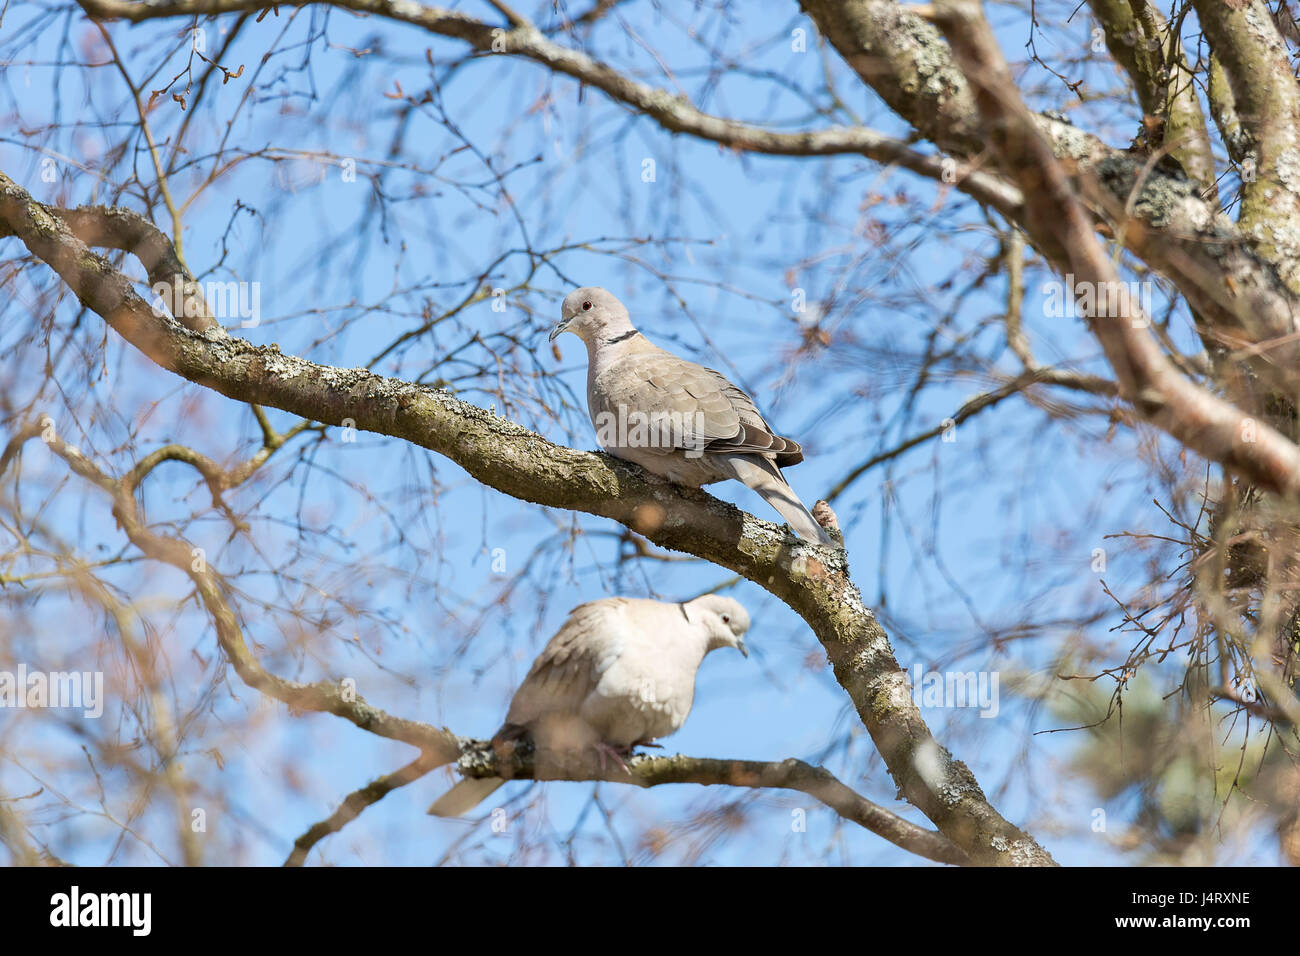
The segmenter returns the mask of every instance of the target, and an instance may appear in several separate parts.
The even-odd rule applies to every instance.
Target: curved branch
[[[563,777],[568,780],[602,780],[647,788],[661,785],[686,783],[760,789],[788,789],[813,797],[842,816],[907,851],[941,863],[968,865],[971,858],[942,834],[920,827],[856,793],[824,768],[793,758],[780,761],[758,761],[638,754],[626,759],[628,773],[610,763],[604,770],[591,766]],[[534,752],[530,746],[516,747],[498,754],[489,740],[459,739],[461,755],[456,766],[466,778],[501,777],[508,779],[535,779]],[[548,774],[546,779],[559,779]]]
[[[379,778],[348,795],[337,810],[326,819],[315,824],[295,840],[293,849],[283,865],[287,867],[298,867],[303,865],[311,849],[324,838],[339,831],[369,807],[378,802],[394,790],[420,779],[443,762],[429,753],[423,753],[420,757],[396,771]]]
[[[117,207],[83,206],[76,209],[54,211],[87,246],[122,250],[134,255],[145,269],[151,288],[167,287],[169,294],[166,302],[173,315],[186,327],[200,332],[219,325],[204,298],[200,287],[181,260],[172,242],[154,223],[132,210]]]
[[[1173,30],[1148,0],[1087,0],[1103,30],[1107,47],[1115,61],[1128,73],[1144,113],[1161,117],[1166,122],[1159,140],[1169,143],[1170,152],[1205,194],[1215,186],[1215,163],[1205,118],[1196,95],[1196,88],[1177,31],[1182,19],[1176,20]]]
[[[357,694],[333,681],[306,683],[286,679],[267,671],[249,648],[235,614],[226,599],[222,579],[187,540],[155,534],[144,524],[128,482],[110,477],[76,449],[37,422],[22,428],[6,446],[0,465],[8,465],[22,444],[39,435],[49,449],[67,462],[73,472],[100,488],[113,499],[113,516],[131,542],[148,557],[171,565],[190,577],[215,625],[218,642],[239,677],[251,688],[279,700],[295,710],[332,713],[378,736],[407,743],[437,758],[442,764],[455,759],[458,752],[454,736],[447,732],[422,723],[393,716],[369,704]]]

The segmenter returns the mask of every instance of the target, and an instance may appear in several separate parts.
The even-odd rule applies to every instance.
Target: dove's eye
[[[585,311],[591,310],[592,306],[592,302],[588,301],[584,301],[581,308]]]
[[[731,615],[726,613],[721,614],[721,619],[724,624],[731,624]]]

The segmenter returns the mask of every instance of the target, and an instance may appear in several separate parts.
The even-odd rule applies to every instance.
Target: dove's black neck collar
[[[615,337],[605,340],[604,344],[607,345],[614,344],[628,340],[631,338],[640,334],[639,330],[632,329]]]

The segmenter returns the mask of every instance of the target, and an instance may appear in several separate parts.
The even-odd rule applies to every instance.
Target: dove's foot
[[[600,756],[600,768],[603,773],[606,768],[607,758],[612,758],[622,770],[630,775],[630,770],[623,757],[631,752],[631,748],[616,748],[602,741],[596,744],[596,749]]]

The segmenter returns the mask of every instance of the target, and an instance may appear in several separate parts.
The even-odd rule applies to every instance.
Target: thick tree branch
[[[1202,200],[1195,182],[1158,167],[1147,168],[1144,157],[1112,148],[1085,131],[1057,119],[1035,114],[1031,118],[1065,171],[1086,196],[1105,229],[1153,269],[1175,281],[1193,311],[1225,334],[1249,343],[1275,343],[1274,363],[1288,368],[1300,361],[1300,350],[1293,335],[1300,327],[1300,304],[1275,268],[1255,251],[1251,233],[1239,229],[1220,211],[1214,197]],[[961,157],[983,157],[982,165],[1014,178],[1015,157],[990,148],[967,80],[953,63],[950,49],[936,29],[896,0],[801,0],[801,5],[849,65],[906,121],[944,150]],[[1039,234],[1034,242],[1052,262],[1062,261],[1065,250],[1047,245],[1053,237]],[[1014,221],[1025,226],[1024,212]]]
[[[1258,252],[1276,267],[1293,293],[1300,293],[1300,87],[1292,70],[1289,53],[1264,3],[1259,0],[1192,0],[1217,63],[1222,66],[1230,86],[1236,116],[1243,125],[1254,160],[1253,174],[1242,179],[1243,201],[1238,223],[1241,229],[1255,237]]]
[[[1204,115],[1197,98],[1195,85],[1177,36],[1149,0],[1087,0],[1103,30],[1108,50],[1129,75],[1141,106],[1145,114],[1162,118],[1166,122],[1158,140],[1169,145],[1170,153],[1200,188],[1202,195],[1211,195],[1216,179],[1214,158]]]
[[[1169,361],[1147,329],[1149,320],[1119,282],[1113,263],[1101,247],[1061,165],[1022,100],[977,0],[940,0],[934,4],[935,16],[974,90],[987,135],[1007,161],[1026,196],[1027,230],[1030,238],[1065,250],[1065,258],[1053,265],[1095,289],[1121,289],[1117,308],[1103,310],[1114,314],[1089,316],[1089,323],[1115,371],[1122,395],[1148,420],[1206,458],[1217,461],[1256,484],[1293,501],[1300,501],[1300,448],[1265,423],[1252,420],[1235,407],[1190,381]]]
[[[1230,83],[1218,58],[1211,55],[1208,66],[1207,96],[1210,112],[1231,160],[1239,165],[1250,159],[1251,140],[1238,115]]]

